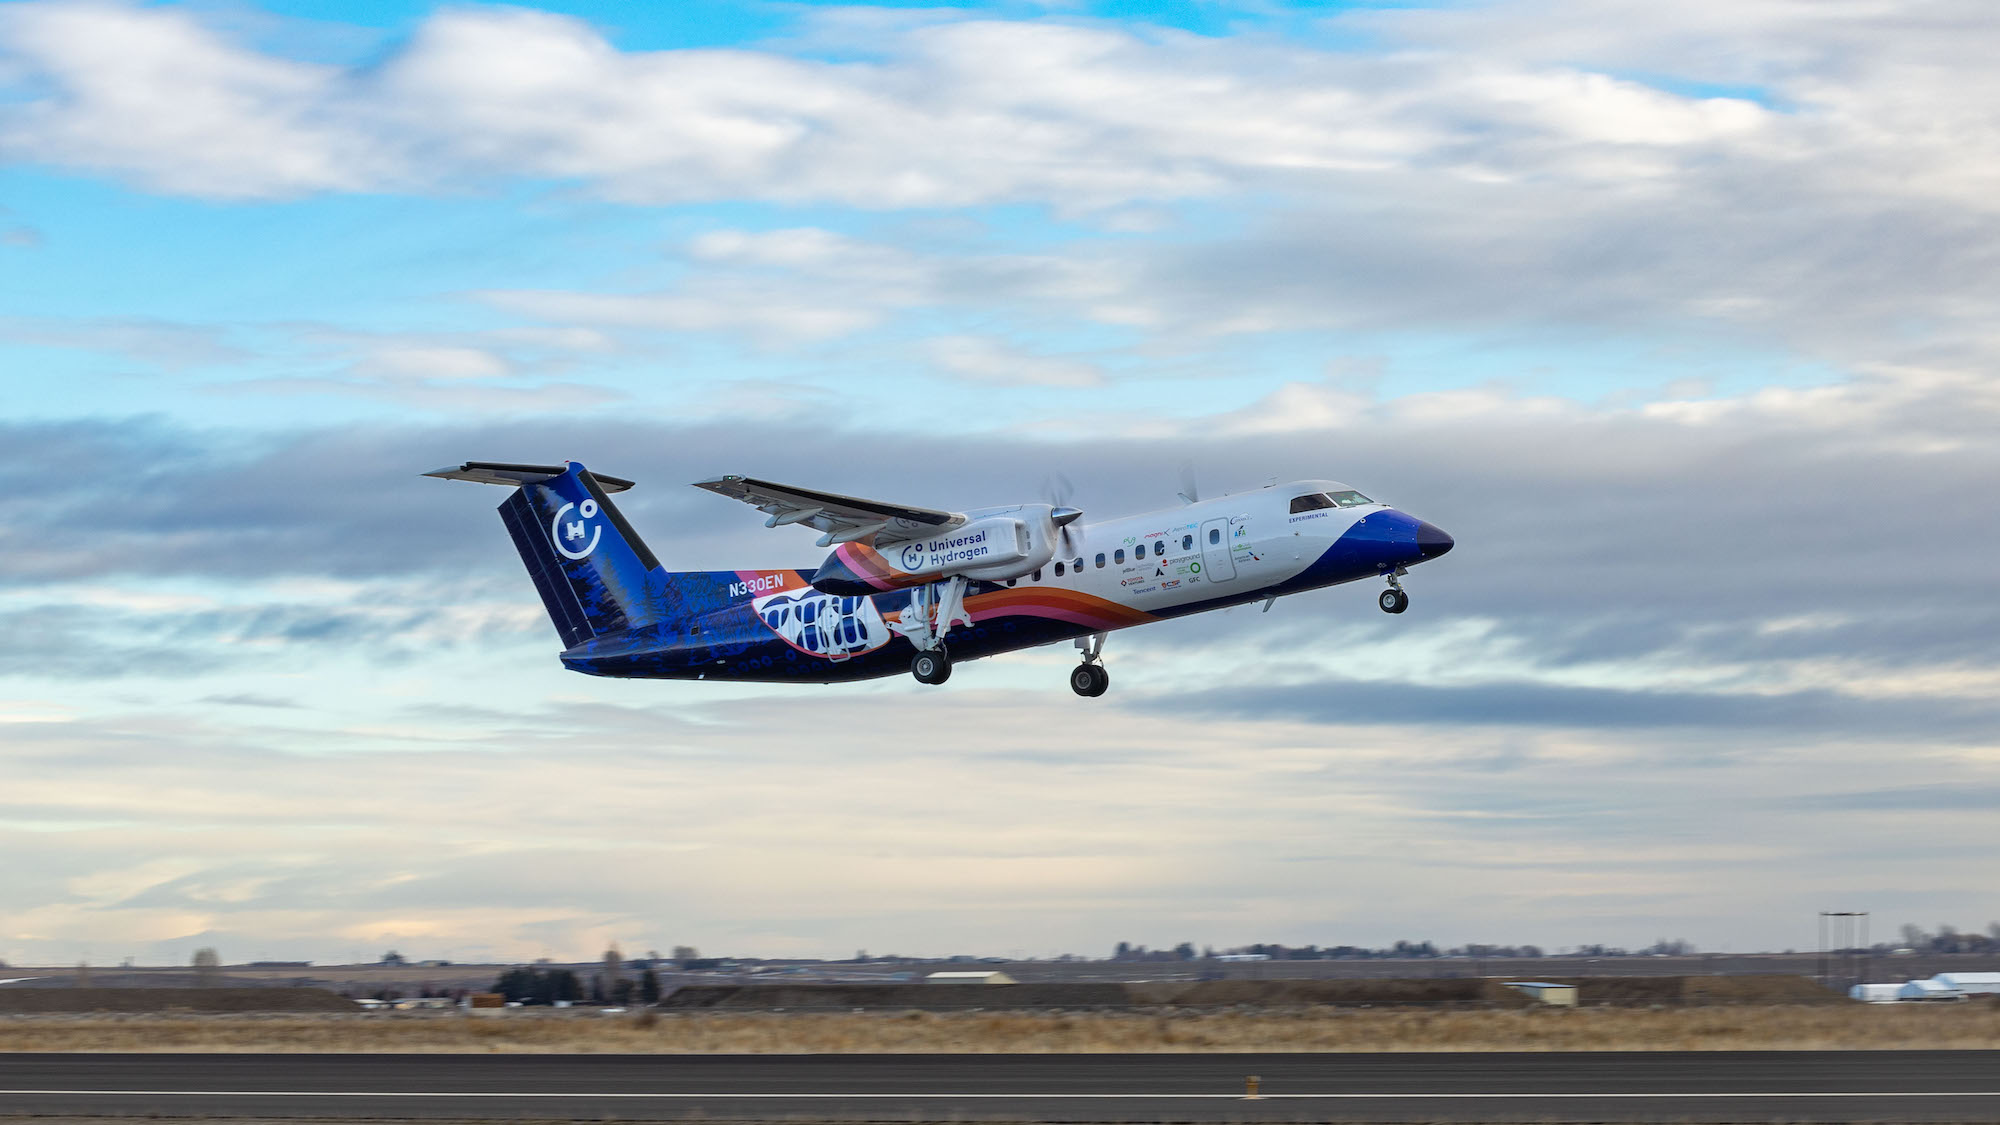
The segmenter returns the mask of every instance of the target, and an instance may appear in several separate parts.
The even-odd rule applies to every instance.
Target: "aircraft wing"
[[[861,541],[876,543],[898,542],[955,528],[966,522],[964,514],[932,509],[905,506],[791,486],[729,474],[697,482],[693,486],[753,505],[768,515],[767,528],[800,523],[826,533],[823,544]]]

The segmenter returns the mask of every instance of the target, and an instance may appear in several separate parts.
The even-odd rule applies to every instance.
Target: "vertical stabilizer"
[[[620,491],[631,483],[611,477],[602,482],[576,461],[559,467],[472,463],[426,475],[519,486],[498,510],[566,648],[594,638],[660,622],[674,599],[657,560],[610,500],[605,483]]]

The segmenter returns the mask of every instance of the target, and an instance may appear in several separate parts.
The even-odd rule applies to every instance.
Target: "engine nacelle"
[[[830,594],[861,595],[927,584],[958,574],[979,581],[1000,581],[1025,575],[1049,562],[1055,547],[1039,522],[1004,516],[976,519],[956,529],[929,537],[887,544],[879,548],[857,542],[839,545],[826,559],[811,580],[814,588]]]

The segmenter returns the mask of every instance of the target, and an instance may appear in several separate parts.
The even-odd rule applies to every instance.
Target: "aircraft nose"
[[[1437,526],[1426,521],[1419,520],[1415,535],[1416,544],[1423,558],[1427,560],[1441,556],[1452,550],[1455,545],[1453,537]]]

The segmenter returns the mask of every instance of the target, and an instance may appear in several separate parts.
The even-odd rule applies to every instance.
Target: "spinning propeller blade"
[[[1070,505],[1070,498],[1074,491],[1071,481],[1059,471],[1044,480],[1044,495],[1051,508],[1050,521],[1058,536],[1058,541],[1064,557],[1068,557],[1074,553],[1075,547],[1070,525],[1082,516],[1082,512]]]

